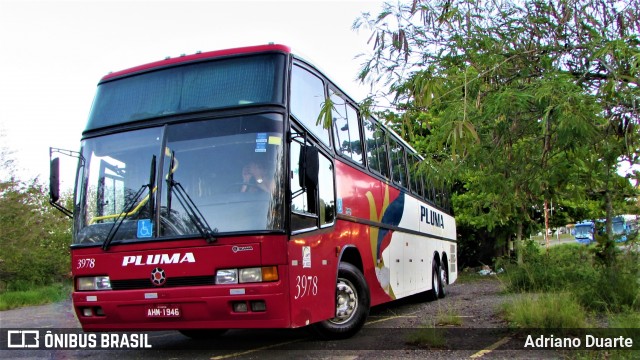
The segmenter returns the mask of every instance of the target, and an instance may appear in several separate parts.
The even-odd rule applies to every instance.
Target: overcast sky
[[[360,13],[367,11],[377,14],[383,1],[366,0],[234,1],[205,0],[197,1],[93,1],[56,1],[0,0],[0,116],[0,145],[14,152],[19,177],[25,179],[40,176],[43,181],[48,177],[48,150],[50,146],[78,151],[80,137],[85,125],[98,80],[107,73],[181,54],[273,42],[288,45],[316,65],[357,101],[367,96],[368,88],[357,84],[355,80],[361,61],[354,58],[372,47],[366,43],[370,34],[351,31],[352,23]]]

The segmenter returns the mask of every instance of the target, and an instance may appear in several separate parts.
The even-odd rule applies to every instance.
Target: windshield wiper
[[[155,216],[155,199],[152,195],[156,185],[156,157],[154,154],[152,157],[148,188],[149,186],[149,201],[148,199],[149,206],[149,210],[150,214],[149,217],[153,223]]]
[[[150,181],[148,184],[142,185],[127,204],[125,204],[123,212],[119,213],[109,231],[101,248],[106,251],[111,243],[127,215],[133,211],[138,201],[144,192],[145,188],[149,188],[149,201],[151,208],[151,219],[153,219],[154,208],[153,193],[155,185],[156,156],[154,154],[152,157],[150,173]]]
[[[170,159],[169,170],[166,181],[167,183],[167,200],[166,198],[167,206],[167,217],[170,218],[171,216],[172,195],[173,185],[174,182],[173,177],[175,162],[175,151],[171,151],[171,155]]]
[[[172,194],[174,190],[179,203],[185,210],[189,218],[196,228],[202,237],[206,239],[208,244],[217,240],[213,235],[218,232],[217,228],[212,230],[206,219],[200,211],[192,199],[184,189],[180,183],[174,180],[174,175],[175,151],[172,151],[170,160],[169,173],[167,177],[167,203],[168,215],[171,211],[171,204]]]

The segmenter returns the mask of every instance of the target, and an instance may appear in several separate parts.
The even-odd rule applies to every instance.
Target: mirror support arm
[[[59,157],[53,158],[53,153],[59,153],[67,156],[79,158],[80,166],[84,166],[84,160],[82,156],[79,152],[50,147],[49,151],[50,161],[49,195],[49,203],[55,208],[71,219],[73,216],[73,212],[57,202],[60,200],[59,166]]]

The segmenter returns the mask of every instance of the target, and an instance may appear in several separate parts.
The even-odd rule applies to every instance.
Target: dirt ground
[[[507,327],[507,323],[503,320],[500,314],[502,305],[514,297],[505,293],[502,283],[493,275],[481,276],[471,275],[473,276],[464,277],[458,282],[450,286],[448,296],[451,299],[447,305],[452,314],[456,314],[462,318],[462,327],[471,328],[486,328]]]
[[[303,329],[255,330],[233,330],[217,340],[213,339],[204,343],[191,340],[175,331],[150,332],[149,338],[153,346],[153,351],[141,349],[117,353],[120,358],[223,359],[231,358],[244,359],[275,359],[288,358],[311,359],[471,359],[560,359],[575,358],[576,352],[533,349],[524,349],[524,339],[502,317],[502,305],[520,296],[504,292],[502,283],[494,276],[474,275],[462,277],[460,281],[448,286],[447,297],[434,301],[426,301],[418,295],[372,308],[368,322],[360,332],[351,339],[339,341],[323,341],[315,338]],[[71,300],[58,303],[0,312],[0,328],[47,328],[79,331],[79,324],[72,309]],[[94,358],[98,360],[112,360],[111,352],[96,350],[57,351],[54,355],[41,349],[22,353],[12,352],[10,358]],[[446,342],[443,346],[430,346],[422,342],[415,344],[409,341],[414,334],[422,332],[426,328],[435,329],[435,334],[445,338]],[[607,354],[591,352],[589,358],[602,358]],[[438,321],[456,318],[456,325]]]

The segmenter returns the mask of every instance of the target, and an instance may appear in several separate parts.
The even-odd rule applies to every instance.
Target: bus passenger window
[[[390,139],[390,140],[392,171],[393,174],[392,177],[393,182],[403,187],[407,187],[406,178],[406,168],[404,156],[404,149],[395,139]]]
[[[304,126],[328,146],[330,146],[328,129],[325,129],[322,123],[317,124],[317,120],[325,100],[324,85],[321,79],[317,77],[310,72],[298,66],[294,66],[292,70],[291,89],[291,111],[295,118],[299,120]]]
[[[339,152],[356,162],[361,164],[363,163],[362,148],[357,110],[344,99],[333,91],[330,91],[330,97],[333,104],[333,128],[334,142]]]
[[[388,177],[388,158],[386,146],[386,136],[379,124],[375,123],[373,119],[364,119],[363,121],[367,155],[367,161],[371,170],[385,177]]]
[[[419,159],[414,155],[408,155],[409,169],[411,187],[411,191],[417,195],[422,196],[422,186],[421,175],[419,171]]]
[[[425,200],[426,200],[433,203],[434,199],[434,196],[433,191],[434,187],[432,181],[427,179],[424,180],[426,180],[424,186],[424,196]]]

